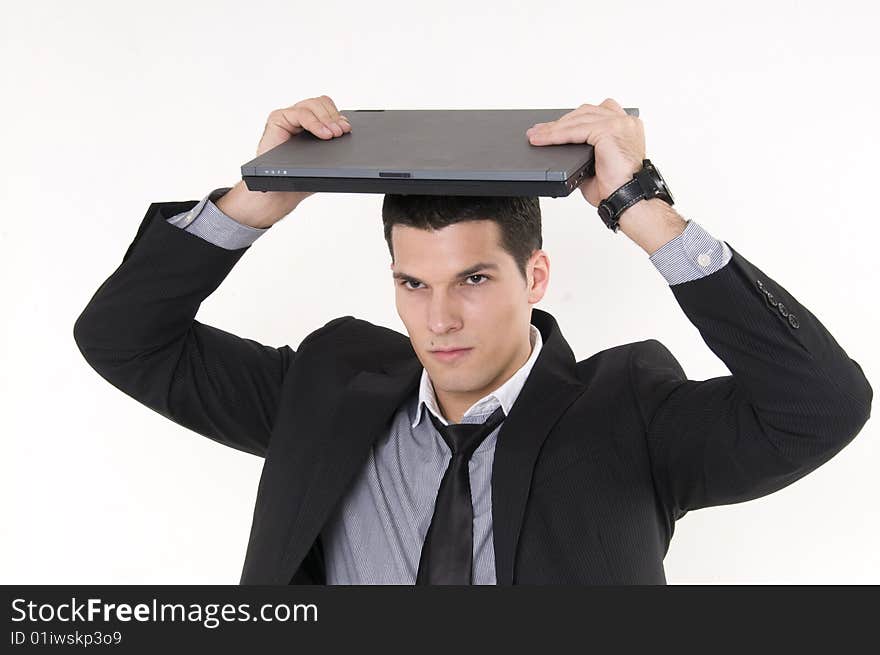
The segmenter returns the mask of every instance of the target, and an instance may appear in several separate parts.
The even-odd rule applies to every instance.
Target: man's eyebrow
[[[461,278],[470,276],[482,270],[499,270],[499,266],[497,264],[489,262],[480,262],[456,274],[455,278]],[[421,283],[422,281],[415,277],[400,271],[396,271],[392,273],[394,279],[406,279]]]

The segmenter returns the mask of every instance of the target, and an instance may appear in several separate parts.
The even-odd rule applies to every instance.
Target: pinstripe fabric
[[[684,232],[662,246],[648,258],[662,274],[670,286],[690,281],[714,273],[728,263],[732,255],[729,247],[725,242],[717,240],[693,220],[688,220]]]
[[[423,368],[418,395],[400,407],[394,415],[388,434],[380,438],[370,451],[367,462],[333,512],[321,534],[326,564],[327,584],[415,584],[421,550],[432,516],[439,485],[452,453],[422,410],[429,410],[446,425],[427,374]],[[658,249],[648,258],[671,286],[712,274],[728,263],[732,255],[726,244],[715,239],[694,221],[689,221],[683,233]],[[496,576],[492,526],[491,477],[498,427],[478,447],[469,463],[474,515],[474,584],[496,584]],[[230,188],[218,188],[200,201],[192,210],[174,216],[167,221],[227,250],[247,247],[268,230],[248,227],[223,214],[213,203]],[[532,350],[529,360],[500,388],[477,402],[463,415],[462,422],[483,422],[500,404],[508,415],[542,347],[541,333],[532,325],[530,331]]]
[[[264,233],[272,228],[256,228],[245,225],[231,218],[221,211],[214,203],[232,187],[222,187],[214,190],[206,196],[194,207],[190,210],[171,217],[167,222],[194,234],[224,249],[233,250],[250,246]]]

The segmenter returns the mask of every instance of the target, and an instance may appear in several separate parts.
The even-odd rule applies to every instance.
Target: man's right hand
[[[290,107],[275,110],[270,113],[261,139],[257,149],[257,157],[288,140],[294,135],[306,130],[325,140],[344,135],[352,129],[346,118],[340,114],[335,104],[329,96],[323,95],[303,100]],[[301,201],[316,192],[250,191],[242,180],[216,202],[217,207],[225,214],[243,224],[259,228],[267,228],[279,221],[292,211]]]

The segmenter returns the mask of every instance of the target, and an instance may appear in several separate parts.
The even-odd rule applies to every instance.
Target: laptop
[[[306,130],[241,166],[242,179],[251,191],[297,191],[394,194],[532,196],[565,197],[575,190],[584,178],[594,175],[593,146],[585,144],[531,145],[525,132],[532,124],[556,120],[573,109],[480,109],[434,110],[357,109],[339,111],[349,119],[352,131],[325,141]],[[625,108],[628,114],[638,116],[638,108]]]

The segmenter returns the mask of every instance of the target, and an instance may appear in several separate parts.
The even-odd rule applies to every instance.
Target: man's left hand
[[[615,100],[608,98],[599,105],[585,104],[551,122],[536,124],[526,132],[532,145],[551,145],[573,143],[588,143],[594,147],[595,175],[584,180],[578,187],[587,201],[595,207],[618,188],[632,179],[633,174],[640,170],[645,156],[645,139],[642,121],[637,117],[628,115]]]

